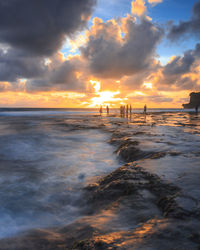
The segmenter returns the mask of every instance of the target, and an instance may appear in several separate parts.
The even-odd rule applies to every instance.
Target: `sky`
[[[39,107],[72,108],[90,108],[108,105],[112,107],[129,104],[136,108],[142,108],[145,104],[152,108],[181,108],[183,103],[187,103],[191,92],[200,91],[200,0],[92,0],[0,0],[0,107]]]

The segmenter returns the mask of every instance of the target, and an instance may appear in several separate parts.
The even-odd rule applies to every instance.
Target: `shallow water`
[[[71,222],[80,216],[81,212],[81,188],[94,177],[108,173],[120,166],[113,152],[114,150],[112,146],[106,143],[110,135],[96,129],[74,129],[76,125],[88,125],[76,116],[70,116],[65,114],[65,117],[59,115],[31,116],[29,112],[26,117],[18,113],[17,115],[1,116],[0,121],[0,207],[0,238],[7,237],[28,229],[42,227],[48,227],[56,225],[65,225]]]
[[[28,229],[67,225],[82,216],[82,209],[85,205],[83,200],[81,191],[83,187],[98,177],[109,173],[123,164],[114,153],[116,148],[107,143],[111,135],[107,130],[127,133],[129,138],[139,142],[138,146],[142,151],[165,152],[165,156],[159,159],[146,159],[138,161],[140,166],[181,187],[186,197],[192,197],[189,206],[200,208],[200,186],[199,182],[200,176],[200,117],[193,113],[164,110],[154,110],[145,116],[140,109],[127,119],[118,117],[96,116],[96,111],[53,111],[49,110],[45,112],[41,110],[29,111],[8,111],[0,113],[0,220],[0,238],[11,236]],[[119,230],[121,222],[123,229],[124,217],[115,219],[115,222]],[[98,220],[99,228],[105,224],[105,220]],[[110,229],[115,225],[108,220]],[[107,217],[111,218],[116,215],[112,212]],[[186,207],[189,199],[182,201]],[[105,130],[100,129],[107,125]]]
[[[138,161],[139,165],[148,171],[158,175],[162,178],[180,187],[184,195],[193,200],[190,206],[194,205],[199,211],[200,207],[200,129],[200,114],[196,114],[193,112],[182,112],[170,113],[166,112],[157,114],[153,113],[149,113],[147,116],[135,114],[127,120],[129,122],[123,124],[119,130],[127,133],[131,139],[139,142],[139,148],[145,152],[162,152],[166,154],[158,159],[146,159]]]

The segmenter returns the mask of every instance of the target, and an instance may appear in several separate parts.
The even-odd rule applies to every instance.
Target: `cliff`
[[[192,92],[190,95],[190,102],[187,104],[183,104],[183,107],[186,108],[195,108],[196,106],[200,106],[200,92],[194,93],[196,92]]]

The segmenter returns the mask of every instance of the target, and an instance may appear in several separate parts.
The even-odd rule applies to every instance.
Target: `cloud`
[[[66,37],[66,36],[70,37],[77,31],[85,27],[95,4],[96,0],[23,0],[2,0],[0,3],[0,82],[11,82],[14,90],[21,77],[22,78],[28,79],[27,84],[30,83],[32,87],[34,82],[38,89],[40,83],[42,88],[49,89],[50,84],[61,84],[71,82],[67,85],[73,85],[72,82],[76,80],[74,68],[70,65],[74,63],[67,64],[67,62],[63,63],[61,59],[56,59],[57,53]],[[46,63],[48,60],[52,61],[51,66]],[[77,87],[76,83],[73,87]]]
[[[153,92],[148,94],[148,95],[141,93],[141,95],[136,91],[134,96],[134,92],[133,91],[133,96],[131,96],[127,99],[129,99],[129,104],[130,102],[132,103],[132,107],[140,105],[141,108],[143,106],[141,105],[147,104],[147,109],[150,104],[151,108],[153,105],[156,109],[156,106],[159,102],[159,107],[165,107],[166,103],[170,103],[173,102],[173,98],[165,96],[166,95],[156,93]]]
[[[40,77],[46,73],[47,69],[45,65],[44,58],[42,58],[38,56],[31,56],[27,53],[23,51],[15,49],[10,49],[5,52],[3,49],[0,49],[0,81],[7,81],[14,82],[18,80],[20,78],[27,78]]]
[[[120,24],[113,20],[108,21],[104,23],[100,20],[95,20],[93,25],[87,35],[88,37],[88,41],[85,46],[81,48],[82,55],[88,63],[91,74],[103,78],[119,78],[125,75],[132,75],[146,70],[150,67],[153,67],[155,63],[154,60],[156,46],[162,38],[163,32],[160,28],[156,26],[150,21],[145,18],[142,18],[139,23],[135,21],[134,17],[129,16],[122,19]],[[123,38],[120,34],[124,32],[125,36]]]
[[[53,107],[61,108],[66,107],[72,107],[72,108],[76,107],[79,108],[84,106],[82,104],[85,100],[85,96],[86,95],[73,92],[68,92],[64,91],[66,92],[42,92],[38,93],[16,92],[0,92],[0,106],[7,107],[36,107],[40,108],[42,107],[46,108]]]
[[[194,50],[189,50],[185,52],[183,56],[175,56],[164,66],[159,68],[158,72],[153,74],[154,75],[153,80],[157,84],[159,89],[162,89],[163,84],[164,85],[168,86],[168,90],[170,90],[170,87],[175,87],[175,90],[180,89],[184,90],[185,89],[194,89],[198,87],[199,75],[200,77],[199,70],[196,68],[199,66],[200,56],[200,44],[197,44]]]
[[[93,90],[87,86],[90,78],[97,77],[101,79],[115,78],[117,79],[126,76],[131,76],[123,82],[126,87],[140,86],[149,73],[157,67],[154,59],[156,46],[162,37],[163,31],[144,16],[137,21],[135,17],[128,15],[124,18],[117,20],[113,19],[105,22],[98,18],[94,18],[92,27],[86,33],[84,40],[85,45],[81,49],[81,56],[69,57],[68,59],[64,59],[61,54],[57,52],[61,45],[65,36],[70,36],[74,32],[85,25],[95,3],[95,0],[77,0],[73,1],[53,0],[41,0],[29,1],[29,6],[25,0],[13,0],[9,3],[5,1],[0,1],[0,22],[0,40],[3,44],[3,48],[0,51],[0,81],[13,83],[8,87],[14,91],[21,90],[29,92],[50,91],[75,91],[80,92],[82,91],[89,92]],[[13,19],[9,20],[3,11],[13,13]],[[25,78],[26,82],[23,84],[19,83],[21,78]],[[16,5],[18,6],[19,11],[15,13]],[[141,4],[143,1],[136,1],[135,3]],[[2,84],[2,90],[7,89]],[[111,82],[108,87],[111,88]]]
[[[155,4],[162,3],[164,1],[162,0],[149,0],[147,1],[151,4]]]
[[[7,91],[11,89],[11,84],[8,82],[0,82],[0,92],[2,92]]]
[[[13,47],[19,48],[39,55],[50,55],[57,51],[61,46],[66,36],[71,35],[78,30],[83,28],[87,23],[89,17],[90,17],[93,7],[97,0],[23,0],[2,0],[0,3],[0,42],[3,43],[8,44]]]
[[[171,98],[161,95],[157,95],[153,96],[149,96],[148,95],[147,100],[152,102],[155,103],[163,103],[172,102],[173,100],[173,98]]]
[[[132,101],[139,107],[143,103],[153,104],[158,102],[161,106],[173,101],[170,94],[175,90],[196,90],[200,83],[200,44],[193,50],[188,50],[181,56],[175,56],[163,67],[157,59],[156,48],[163,37],[164,33],[163,29],[146,16],[146,8],[145,3],[154,4],[161,2],[161,0],[137,0],[132,2],[132,15],[127,14],[125,18],[112,19],[105,22],[99,18],[94,18],[91,27],[74,39],[73,34],[77,31],[85,27],[96,0],[33,0],[1,0],[0,5],[0,89],[2,99],[10,93],[11,99],[18,98],[19,102],[34,105],[34,100],[47,107],[49,102],[53,106],[79,105],[91,105],[92,99],[101,97],[99,93],[95,92],[90,80],[101,82],[100,92],[109,93],[116,91],[115,100],[109,101],[114,104]],[[198,3],[194,6],[192,19],[185,23],[192,27],[181,34],[193,32],[197,29],[199,14]],[[66,59],[59,50],[67,36],[73,51],[80,50],[80,54],[75,56],[69,55]],[[14,19],[8,19],[6,13],[12,15]],[[151,88],[145,88],[145,82],[150,84]],[[163,94],[165,90],[169,95]],[[5,97],[2,103],[6,103]],[[15,105],[15,99],[12,104]]]
[[[134,15],[136,15],[140,16],[144,15],[147,9],[145,5],[145,1],[141,0],[134,0],[136,1],[132,1],[131,5],[132,5],[131,13]]]
[[[81,60],[78,55],[72,58],[69,60],[63,60],[63,59],[59,57],[61,56],[58,54],[51,58],[51,62],[49,66],[48,67],[48,71],[40,78],[29,80],[27,81],[26,86],[26,91],[30,92],[41,91],[73,91],[82,92],[86,91],[86,78],[82,76],[82,71],[84,71]]]
[[[22,53],[23,56],[18,56],[20,52],[16,53],[15,49],[12,54],[11,51],[5,55],[1,50],[0,53],[0,92],[5,91],[24,91],[28,92],[55,91],[78,91],[76,92],[86,91],[87,83],[87,76],[83,74],[84,70],[83,66],[84,64],[81,60],[79,56],[75,56],[69,59],[65,59],[61,53],[57,53],[48,60],[48,64],[46,64],[45,59],[41,59],[40,57],[36,58],[25,57],[24,53]]]
[[[188,51],[184,53],[183,57],[178,56],[174,57],[174,59],[165,66],[163,72],[164,75],[181,75],[187,73],[191,70],[191,67],[195,60],[195,56],[193,51]]]
[[[187,34],[191,34],[199,36],[200,34],[200,1],[199,1],[194,4],[192,12],[192,15],[189,21],[179,21],[181,22],[177,25],[172,25],[169,32],[168,37],[169,39],[173,40],[180,39],[183,35]]]
[[[150,76],[153,70],[153,73],[156,69],[156,67],[153,68],[150,68],[147,70],[140,72],[136,73],[136,74],[125,77],[122,78],[120,84],[121,82],[121,88],[124,93],[126,91],[129,92],[132,90],[140,90],[140,89],[143,85],[145,81],[149,82],[148,81],[149,74]]]

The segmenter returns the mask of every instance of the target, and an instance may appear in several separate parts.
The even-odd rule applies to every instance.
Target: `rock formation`
[[[191,94],[190,92],[190,102],[187,104],[183,104],[183,107],[186,108],[196,108],[194,107],[200,106],[200,92],[194,93],[196,92],[192,92]]]

